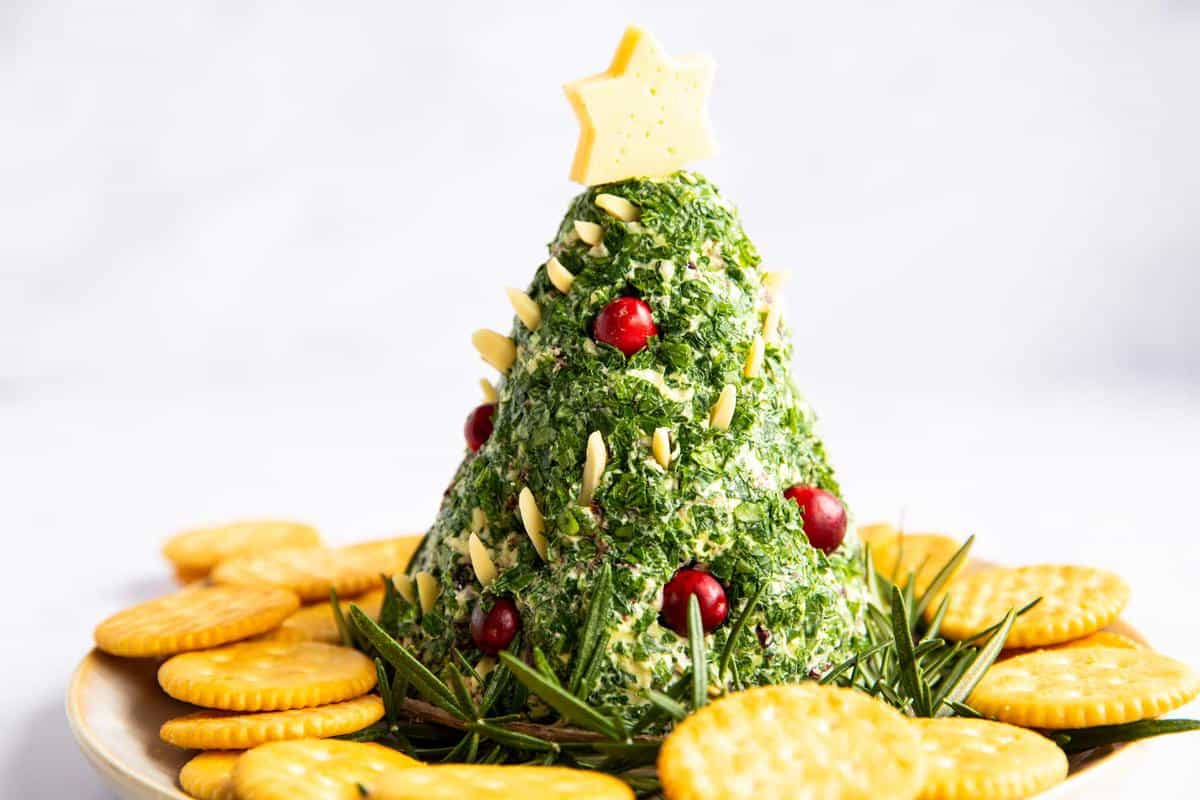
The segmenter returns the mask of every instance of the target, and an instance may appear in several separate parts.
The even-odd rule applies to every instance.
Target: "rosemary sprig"
[[[591,686],[584,686],[585,680],[590,676],[593,681],[596,674],[593,664],[600,662],[603,649],[602,632],[612,607],[612,578],[610,565],[606,562],[602,567],[593,590],[572,671],[568,683],[568,688],[571,693],[585,696],[590,692]]]
[[[395,722],[396,718],[396,713],[395,698],[390,683],[390,679],[384,666],[382,661],[376,657],[375,662],[377,677],[377,689],[383,702],[385,711],[385,719],[391,722]]]
[[[611,568],[606,564],[597,576],[568,676],[563,680],[554,664],[537,646],[523,645],[519,634],[486,677],[457,650],[437,675],[397,640],[407,603],[388,579],[378,623],[352,603],[344,613],[334,592],[330,601],[341,639],[375,659],[385,719],[346,738],[382,742],[422,759],[482,763],[567,763],[617,774],[642,794],[659,790],[653,764],[663,736],[645,733],[675,724],[708,702],[710,672],[715,671],[720,692],[741,687],[732,650],[758,607],[765,583],[749,598],[733,622],[720,653],[711,662],[697,598],[689,597],[687,643],[690,666],[670,686],[647,691],[645,708],[632,725],[617,711],[592,705],[588,700],[603,665],[613,601]],[[911,573],[900,586],[877,571],[869,548],[863,549],[868,600],[864,614],[864,641],[857,653],[823,673],[820,683],[855,687],[916,717],[979,716],[966,699],[1002,651],[1014,622],[1039,601],[1008,612],[1002,619],[961,642],[948,642],[938,635],[952,600],[946,585],[967,559],[973,536],[939,570],[926,589],[918,593]],[[1200,720],[1150,720],[1131,724],[1047,733],[1068,755],[1150,736],[1200,729]],[[533,695],[553,711],[549,718],[527,711],[528,695]]]
[[[476,733],[484,735],[491,740],[499,744],[519,750],[557,752],[560,747],[555,743],[539,737],[509,729],[485,720],[480,720],[470,724],[469,728]]]
[[[336,588],[330,587],[330,604],[337,629],[343,646],[353,648],[357,643],[352,630],[341,608]]]
[[[505,695],[511,686],[512,674],[505,665],[499,664],[491,672],[485,680],[480,705],[480,714],[488,714],[499,698]]]
[[[967,698],[999,655],[1017,616],[1017,611],[1010,610],[985,645],[974,654],[969,664],[955,681],[939,691],[939,702],[930,715],[942,717],[954,715],[958,706],[965,704]]]
[[[652,689],[648,693],[648,700],[666,715],[676,721],[684,719],[687,715],[688,711],[686,707],[668,695]]]
[[[702,617],[697,596],[693,594],[689,596],[688,619],[688,629],[689,651],[691,658],[692,709],[697,710],[706,704],[708,697],[708,658],[705,645]]]
[[[932,716],[931,691],[923,671],[918,664],[918,649],[913,639],[913,624],[909,616],[912,595],[911,590],[903,594],[893,585],[892,612],[893,637],[900,688],[904,690],[912,706],[913,713],[918,716]],[[927,654],[932,648],[922,648],[921,655]],[[937,642],[925,642],[933,645],[937,646]]]
[[[450,679],[450,685],[459,708],[469,719],[477,719],[479,715],[477,708],[460,670],[453,664],[448,664],[446,671]]]
[[[718,674],[723,681],[728,674],[728,669],[734,646],[741,633],[746,626],[749,618],[756,608],[766,587],[766,582],[763,582],[749,599],[730,630],[718,662]]]
[[[921,617],[927,608],[930,601],[939,594],[944,586],[957,572],[965,562],[976,537],[972,534],[949,560],[943,565],[928,586],[914,609],[914,617]]]
[[[949,643],[938,637],[942,620],[950,605],[950,597],[942,590],[965,561],[975,539],[970,537],[941,568],[925,590],[918,595],[913,574],[906,575],[903,588],[878,574],[867,577],[869,601],[865,616],[867,645],[860,653],[831,669],[820,681],[854,687],[885,700],[908,714],[920,717],[975,715],[965,702],[970,693],[999,654],[1015,619],[1035,604],[1009,613],[1003,620],[972,637],[972,642],[987,637],[981,644]],[[938,604],[928,624],[924,621],[925,612],[937,598]],[[875,569],[868,547],[864,566]]]
[[[1054,741],[1068,754],[1073,754],[1099,747],[1138,740],[1166,734],[1200,730],[1200,720],[1184,719],[1163,719],[1159,720],[1146,720],[1124,724],[1080,729],[1048,732],[1049,737]]]
[[[526,686],[533,693],[559,713],[563,719],[586,729],[599,733],[619,742],[622,738],[618,726],[610,719],[556,683],[552,682],[509,652],[500,653],[501,662],[511,671],[515,678]]]
[[[560,689],[562,686],[553,668],[545,654],[540,647],[535,646],[533,649],[533,657],[534,663],[538,670],[545,679],[551,682]]]
[[[393,635],[398,632],[401,615],[403,600],[390,576],[383,575],[384,596],[378,620],[380,627],[385,631]]]
[[[408,680],[427,701],[444,708],[461,718],[467,718],[464,709],[460,708],[457,700],[451,690],[442,681],[388,634],[368,615],[355,605],[350,607],[350,620],[382,657],[391,664],[393,668],[404,675]]]

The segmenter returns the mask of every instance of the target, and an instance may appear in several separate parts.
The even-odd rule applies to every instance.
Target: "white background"
[[[821,413],[830,449],[859,519],[906,516],[909,526],[979,534],[981,555],[1008,562],[1071,560],[1118,568],[1136,588],[1127,616],[1163,649],[1200,667],[1195,501],[1200,431],[1200,105],[1200,6],[1193,2],[641,3],[79,3],[0,3],[0,541],[4,542],[0,796],[106,798],[70,742],[61,710],[64,683],[99,617],[169,586],[156,547],[178,527],[260,513],[300,516],[340,541],[424,528],[462,451],[461,425],[486,371],[467,343],[471,329],[511,324],[502,287],[527,283],[575,187],[566,182],[576,126],[558,85],[605,66],[627,20],[648,25],[671,51],[709,50],[720,63],[711,110],[723,153],[702,167],[737,204],[768,263],[794,269],[787,309],[798,340],[797,378]],[[1110,792],[1179,797],[1200,778],[1195,735],[1154,743],[1127,784]]]

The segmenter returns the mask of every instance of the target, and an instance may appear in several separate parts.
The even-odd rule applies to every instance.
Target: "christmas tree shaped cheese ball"
[[[435,672],[460,653],[481,664],[504,648],[533,664],[538,650],[565,685],[573,675],[581,632],[596,591],[608,592],[588,701],[634,713],[647,703],[647,689],[668,687],[689,669],[688,602],[695,595],[714,663],[733,635],[728,669],[709,668],[711,683],[728,687],[803,680],[852,654],[860,629],[863,582],[855,545],[845,540],[846,514],[811,413],[791,380],[792,343],[780,317],[781,275],[765,270],[733,207],[707,179],[680,166],[714,151],[703,108],[713,68],[706,58],[669,59],[646,33],[630,28],[609,70],[566,87],[583,129],[572,177],[593,185],[572,202],[527,290],[508,290],[517,316],[510,332],[477,331],[472,341],[502,378],[466,422],[467,453],[403,585],[421,611],[401,626],[401,641]],[[733,625],[756,594],[757,603],[741,627]]]

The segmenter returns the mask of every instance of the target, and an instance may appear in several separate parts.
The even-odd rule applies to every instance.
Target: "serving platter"
[[[191,800],[177,786],[178,771],[193,754],[163,743],[157,736],[161,723],[195,708],[169,698],[159,689],[155,675],[160,662],[150,659],[119,659],[94,650],[83,659],[73,675],[67,692],[66,710],[72,733],[88,760],[98,772],[101,780],[119,796],[131,800]],[[1039,797],[1055,800],[1093,796],[1089,791],[1114,780],[1117,772],[1135,768],[1141,745],[1101,748],[1072,758],[1069,780]],[[1144,642],[1136,630],[1119,621],[1109,629]]]

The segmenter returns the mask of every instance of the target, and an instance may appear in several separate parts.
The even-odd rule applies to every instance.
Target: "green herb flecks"
[[[663,587],[681,567],[700,562],[725,588],[738,620],[711,633],[709,674],[728,687],[798,681],[854,654],[860,643],[864,597],[857,546],[849,545],[828,556],[807,545],[800,509],[781,492],[801,483],[839,492],[811,411],[791,380],[791,342],[786,328],[768,339],[760,374],[747,378],[742,367],[762,330],[768,295],[759,258],[732,205],[703,176],[681,173],[590,188],[571,202],[549,251],[575,278],[569,293],[558,290],[539,263],[525,292],[542,312],[536,330],[515,321],[508,334],[516,345],[516,360],[501,383],[492,434],[479,450],[465,457],[445,496],[438,517],[408,569],[427,572],[440,583],[440,596],[428,614],[390,610],[381,626],[434,671],[473,651],[468,627],[473,606],[494,597],[509,597],[519,609],[527,650],[542,677],[615,712],[628,724],[642,721],[647,699],[637,686],[670,684],[675,665],[691,659],[692,642],[660,625],[657,608]],[[591,324],[609,301],[634,295],[651,305],[658,335],[632,357],[595,339]],[[596,430],[603,435],[609,460],[589,508],[577,503],[587,438]],[[518,494],[527,486],[545,518],[546,559],[535,553],[515,506]],[[475,578],[462,541],[473,533],[503,567],[485,590]],[[736,412],[727,431],[714,430],[707,422],[709,408],[727,384],[737,388]],[[600,192],[622,196],[641,211],[637,222],[620,221],[595,204]],[[651,434],[660,427],[669,429],[673,456],[666,469],[651,455]],[[597,223],[604,228],[603,246],[589,247],[577,238],[575,220]],[[500,712],[520,712],[516,693],[497,698]],[[611,588],[597,596],[591,590],[602,580]]]

